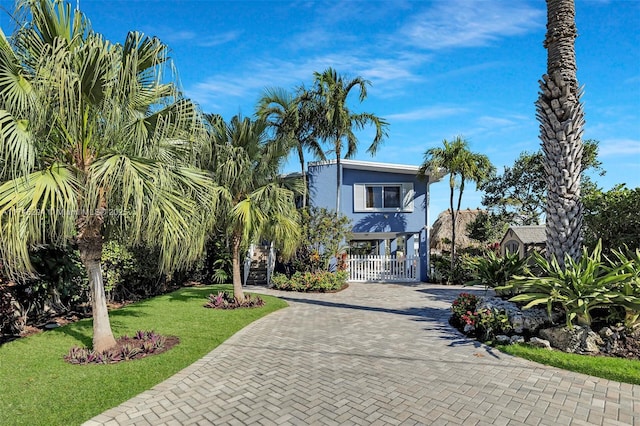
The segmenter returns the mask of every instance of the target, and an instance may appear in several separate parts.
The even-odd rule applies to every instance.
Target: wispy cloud
[[[165,27],[158,28],[153,32],[158,34],[162,41],[170,45],[175,45],[181,43],[188,42],[194,45],[202,47],[212,47],[227,43],[238,39],[242,32],[243,31],[231,31],[215,34],[205,35],[189,30],[182,30]]]
[[[482,46],[504,37],[525,34],[531,31],[544,27],[545,8],[537,8],[519,1],[499,2],[494,1],[472,2],[465,0],[431,2],[432,7],[414,17],[402,30],[401,34],[408,43],[425,49],[436,50],[446,48]]]
[[[401,113],[387,115],[386,118],[391,121],[415,121],[436,119],[463,114],[467,112],[466,108],[441,106],[431,106]]]
[[[347,77],[361,76],[372,81],[378,96],[392,96],[393,90],[389,95],[385,90],[385,85],[402,84],[417,81],[418,77],[412,71],[420,55],[395,59],[387,59],[365,58],[349,54],[327,54],[310,57],[303,60],[281,60],[270,58],[259,59],[253,58],[250,64],[240,65],[240,72],[230,72],[212,75],[186,89],[187,95],[196,100],[203,105],[207,106],[219,99],[240,98],[250,96],[257,98],[265,87],[282,87],[290,89],[302,84],[309,85],[312,81],[314,71],[320,72],[328,67],[351,70]]]
[[[611,139],[607,140],[604,140],[599,143],[599,156],[603,157],[621,155],[636,155],[640,156],[640,140],[624,139]],[[640,162],[640,157],[638,159]]]

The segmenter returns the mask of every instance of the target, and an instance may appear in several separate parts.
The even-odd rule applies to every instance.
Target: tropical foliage
[[[268,124],[264,119],[254,120],[235,116],[227,124],[220,116],[208,115],[208,139],[212,156],[201,160],[203,167],[210,170],[219,187],[218,216],[218,227],[230,236],[232,263],[232,273],[234,296],[240,301],[244,300],[241,273],[242,254],[249,244],[262,238],[274,241],[284,258],[291,256],[297,246],[300,233],[298,215],[295,204],[294,193],[279,176],[279,169],[286,156],[286,151],[269,139],[266,131]]]
[[[272,287],[279,290],[307,292],[327,292],[341,290],[345,287],[348,276],[347,271],[328,272],[330,271],[312,272],[303,272],[297,271],[290,278],[283,274],[275,274],[272,280]]]
[[[595,309],[619,306],[636,312],[640,311],[640,293],[632,291],[626,295],[622,290],[633,275],[626,270],[632,267],[630,260],[610,266],[601,254],[601,246],[599,243],[590,254],[585,248],[580,260],[576,261],[567,254],[563,266],[552,256],[550,262],[537,252],[532,253],[535,263],[541,271],[539,276],[533,275],[517,276],[506,286],[498,288],[512,290],[519,294],[509,300],[526,303],[524,309],[542,304],[546,305],[550,317],[554,304],[559,304],[565,313],[567,326],[572,326],[574,320],[581,325],[590,325],[592,321],[592,313]]]
[[[350,240],[352,227],[350,219],[341,213],[337,215],[335,211],[313,207],[306,210],[301,211],[301,239],[297,250],[290,263],[293,270],[303,272],[318,272],[327,271],[335,260],[346,252],[345,242]]]
[[[307,206],[307,184],[305,164],[305,150],[310,151],[316,159],[325,160],[325,155],[316,135],[314,119],[314,110],[310,100],[310,94],[302,88],[298,89],[294,95],[281,88],[266,89],[263,97],[259,100],[257,108],[257,115],[268,122],[274,130],[275,141],[286,153],[294,149],[300,163],[303,187],[302,202],[302,208]]]
[[[640,197],[640,188],[627,188],[623,184],[616,186],[608,191],[593,191],[583,198],[584,210],[584,242],[587,247],[594,247],[601,239],[604,254],[609,254],[614,250],[623,250],[625,246],[631,248],[640,248]]]
[[[424,155],[424,161],[420,167],[418,175],[423,179],[432,174],[442,171],[449,176],[450,198],[450,209],[452,228],[450,267],[453,275],[456,255],[456,224],[466,183],[471,180],[478,187],[494,173],[495,169],[486,155],[471,152],[468,147],[468,142],[458,135],[453,141],[443,140],[443,146],[428,149]],[[453,204],[456,188],[458,189],[457,203]]]
[[[537,225],[543,223],[545,213],[547,188],[543,152],[540,150],[533,153],[527,152],[522,152],[512,165],[505,167],[503,173],[496,175],[489,179],[480,186],[480,190],[483,192],[482,203],[490,212],[493,223],[505,223],[511,225]],[[584,196],[596,190],[596,186],[590,178],[589,173],[594,172],[601,176],[605,174],[598,159],[598,140],[589,139],[583,142],[581,193]]]
[[[113,230],[127,237],[127,243],[159,245],[160,251],[159,270],[167,271],[186,266],[201,254],[213,217],[214,187],[206,174],[190,165],[194,155],[198,116],[196,107],[181,95],[164,71],[168,63],[167,48],[160,40],[132,31],[122,44],[113,44],[91,30],[89,22],[80,11],[72,12],[68,3],[23,0],[16,4],[30,20],[19,22],[18,29],[9,41],[0,31],[0,153],[4,182],[0,187],[0,250],[7,273],[20,280],[33,271],[28,247],[46,243],[60,245],[73,241],[77,246],[90,283],[94,320],[94,349],[100,351],[115,345],[107,313],[100,262],[103,243]]]
[[[341,180],[341,169],[340,162],[346,142],[346,151],[343,158],[352,158],[357,152],[358,139],[354,131],[363,129],[368,125],[373,125],[375,129],[375,136],[367,151],[373,156],[387,134],[388,123],[383,119],[371,113],[355,113],[347,105],[348,98],[354,89],[359,91],[359,102],[365,101],[367,94],[367,88],[371,83],[361,77],[350,79],[340,74],[332,68],[328,68],[322,73],[314,72],[314,86],[309,95],[309,99],[315,135],[330,146],[330,150],[335,156],[337,164],[336,171],[336,212],[340,212]]]
[[[483,256],[471,257],[469,261],[474,279],[466,284],[468,285],[482,285],[486,288],[493,288],[507,285],[513,276],[526,274],[527,268],[527,258],[521,258],[518,253],[512,253],[508,252],[504,255],[500,255],[491,249]],[[500,295],[501,291],[497,289],[497,293]]]

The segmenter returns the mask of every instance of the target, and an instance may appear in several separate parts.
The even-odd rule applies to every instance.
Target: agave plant
[[[623,272],[631,275],[629,279],[619,285],[616,289],[618,293],[615,298],[617,303],[624,308],[625,314],[624,320],[625,326],[632,329],[640,326],[640,249],[636,249],[634,254],[626,255],[620,250],[612,250],[616,259],[610,262],[613,264],[618,263],[624,265]]]
[[[489,251],[486,255],[473,258],[469,261],[470,266],[473,268],[475,279],[466,283],[466,285],[475,285],[479,284],[483,285],[486,289],[506,286],[509,281],[513,276],[522,275],[528,272],[526,258],[521,259],[518,253],[512,253],[508,252],[503,256],[499,256],[493,251]],[[505,290],[496,290],[497,295],[503,293],[512,294]]]
[[[542,276],[538,277],[531,274],[527,276],[515,276],[508,285],[498,289],[512,289],[520,293],[509,300],[516,302],[526,302],[525,309],[546,303],[550,318],[553,304],[558,302],[562,307],[566,315],[567,326],[571,327],[575,319],[579,325],[590,325],[592,321],[591,312],[597,308],[605,308],[615,306],[627,306],[636,310],[640,309],[640,299],[625,298],[620,290],[633,274],[626,272],[630,262],[625,262],[616,266],[610,266],[602,260],[601,251],[600,241],[591,254],[584,248],[580,261],[576,261],[567,255],[564,260],[563,268],[554,256],[548,261],[538,253],[533,253],[533,260],[542,272]]]

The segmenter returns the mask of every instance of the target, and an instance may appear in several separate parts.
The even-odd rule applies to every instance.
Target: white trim
[[[419,166],[411,165],[387,163],[370,162],[354,160],[341,159],[340,163],[344,168],[360,170],[365,170],[389,172],[402,174],[417,175],[420,167]],[[331,160],[314,162],[310,162],[307,166],[319,166],[336,164],[336,159]]]

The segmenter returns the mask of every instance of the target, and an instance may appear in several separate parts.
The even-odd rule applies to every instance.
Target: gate
[[[360,282],[374,282],[393,281],[397,282],[404,281],[420,281],[419,269],[420,261],[419,257],[414,255],[404,256],[399,258],[386,256],[368,255],[366,256],[349,256],[348,261],[349,281]]]

